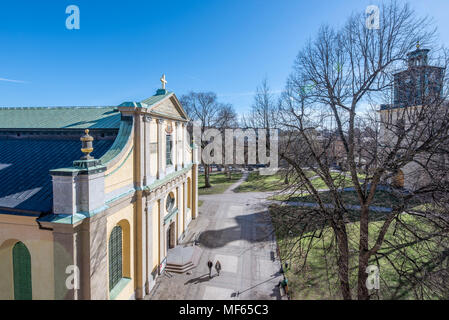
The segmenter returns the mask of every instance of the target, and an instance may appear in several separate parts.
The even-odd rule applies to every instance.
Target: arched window
[[[32,298],[31,266],[31,257],[29,252],[26,246],[21,242],[17,242],[14,246],[12,251],[13,259],[13,268],[14,290],[14,300],[31,300]]]
[[[122,229],[120,226],[116,226],[112,230],[109,241],[109,288],[111,291],[123,277],[123,270],[122,263],[123,259],[122,246]]]
[[[168,197],[167,195],[166,204],[166,208],[167,212],[168,212],[172,211],[175,205],[175,199],[173,193],[169,193]]]

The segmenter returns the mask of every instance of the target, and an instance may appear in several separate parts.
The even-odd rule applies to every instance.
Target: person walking
[[[210,259],[207,263],[207,264],[209,271],[209,278],[211,278],[211,274],[213,265],[213,263]]]
[[[283,289],[284,293],[288,298],[288,281],[286,277],[285,278],[285,274],[282,281],[279,281],[279,286]],[[282,294],[281,295],[282,297]]]
[[[221,269],[221,264],[217,259],[215,266],[215,268],[219,277]]]

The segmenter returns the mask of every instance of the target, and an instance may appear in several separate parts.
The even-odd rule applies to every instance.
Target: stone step
[[[181,248],[177,248],[177,251],[172,251],[169,253],[173,253],[177,252],[178,256],[169,256],[165,269],[167,271],[175,273],[183,273],[189,271],[197,266],[201,256],[202,251],[198,246],[194,246],[188,248],[186,252],[188,252],[188,256],[184,256],[181,260],[180,250],[184,250]]]
[[[183,273],[188,271],[196,267],[194,264],[190,263],[187,264],[182,266],[172,265],[166,265],[166,266],[165,270],[170,272],[177,273]]]

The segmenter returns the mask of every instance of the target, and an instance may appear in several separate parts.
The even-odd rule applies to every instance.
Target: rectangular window
[[[172,139],[171,135],[166,135],[166,166],[174,164],[172,162]]]

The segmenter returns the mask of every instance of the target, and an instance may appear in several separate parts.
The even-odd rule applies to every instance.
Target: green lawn
[[[259,171],[249,173],[248,179],[237,188],[234,192],[260,192],[277,191],[285,189],[289,186],[284,183],[285,177],[282,173],[279,172],[273,175],[259,175]],[[353,186],[352,180],[342,173],[336,172],[331,172],[332,179],[334,180],[335,185],[339,188],[345,188]],[[314,177],[311,182],[316,189],[326,189],[328,188],[324,181],[316,175],[315,171],[309,170],[306,172],[306,176],[310,178]],[[289,185],[298,185],[298,180],[295,175],[290,174],[289,179]],[[364,175],[358,173],[359,179],[364,179]]]
[[[331,172],[330,174],[334,182],[334,185],[338,188],[344,188],[353,187],[354,185],[351,179],[345,175],[341,173],[337,172]],[[318,189],[328,189],[328,187],[323,179],[319,177],[317,177],[311,181],[314,188]],[[361,178],[360,174],[359,176],[359,180]]]
[[[246,181],[241,184],[240,186],[235,189],[235,192],[240,192],[271,191],[280,190],[286,187],[284,183],[284,177],[279,173],[272,175],[259,175],[259,172],[250,172]]]
[[[248,178],[245,182],[242,183],[239,187],[235,189],[235,192],[261,192],[276,191],[284,189],[289,186],[285,184],[285,176],[281,173],[277,173],[273,175],[260,175],[258,171],[249,173]],[[306,176],[311,177],[315,174],[311,171],[307,171]],[[292,183],[294,178],[295,177],[290,177],[289,182]]]
[[[207,188],[204,187],[205,183],[204,182],[204,174],[200,174],[199,177],[198,183],[199,195],[220,194],[227,190],[230,186],[242,178],[242,173],[231,173],[231,179],[229,180],[224,173],[210,173],[210,182],[213,187]]]
[[[425,203],[424,204],[420,204],[412,208],[411,211],[424,212],[430,211],[438,213],[443,214],[447,212],[447,208],[439,204],[435,204]]]
[[[274,205],[270,209],[271,216],[276,235],[282,261],[289,261],[289,267],[286,271],[291,295],[293,299],[341,299],[338,280],[335,255],[334,254],[336,249],[335,238],[332,231],[329,227],[324,227],[321,235],[317,232],[314,237],[300,239],[295,233],[299,235],[299,229],[291,228],[291,224],[285,223],[300,214],[298,208]],[[407,270],[420,265],[426,264],[433,259],[422,254],[432,248],[437,248],[436,243],[429,241],[423,241],[411,244],[406,244],[412,238],[410,233],[405,229],[395,230],[395,223],[393,223],[386,235],[385,241],[379,253],[385,253],[390,251],[388,243],[404,244],[402,250],[406,250],[410,260],[406,259],[398,252],[388,253],[388,260],[382,255],[378,255],[378,261],[372,260],[370,264],[378,264],[381,278],[379,294],[380,299],[408,299],[413,298],[413,290],[410,283],[400,281],[398,276],[389,260],[402,265]],[[350,281],[353,298],[356,297],[358,253],[359,223],[353,222],[346,225],[349,239],[350,259]],[[410,225],[419,225],[421,229],[425,230],[426,226],[419,218],[403,214],[400,220],[405,221]],[[378,233],[382,221],[371,222],[369,227],[370,239],[370,248],[374,243],[373,235]],[[311,247],[306,260],[305,250]],[[312,235],[312,229],[306,229],[311,231],[305,235]],[[285,214],[286,210],[291,210],[291,214]],[[437,298],[431,293],[427,292],[433,298]],[[310,245],[309,239],[313,239]]]
[[[370,206],[392,207],[394,205],[399,203],[399,200],[390,193],[386,191],[377,190]],[[317,203],[312,195],[288,194],[280,194],[274,196],[269,199],[274,200],[283,201],[304,202],[308,202]],[[340,193],[342,196],[343,202],[347,205],[360,205],[358,197],[355,191],[341,191]],[[320,192],[320,196],[321,200],[325,203],[333,203],[334,196],[329,192]]]

